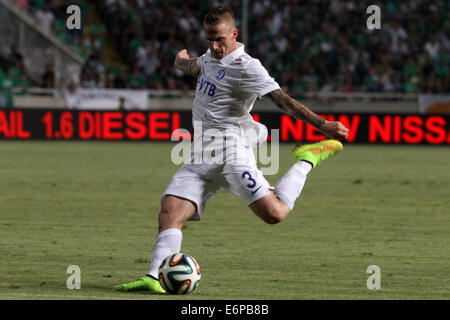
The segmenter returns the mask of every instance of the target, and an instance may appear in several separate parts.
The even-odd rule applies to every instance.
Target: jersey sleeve
[[[202,65],[204,61],[205,55],[204,53],[202,56],[201,54],[201,56],[197,58],[196,62],[199,67],[201,68]]]
[[[254,59],[248,63],[242,73],[241,78],[239,85],[240,90],[245,93],[253,95],[255,93],[260,99],[266,94],[272,91],[280,88],[279,84],[269,74],[258,59]]]

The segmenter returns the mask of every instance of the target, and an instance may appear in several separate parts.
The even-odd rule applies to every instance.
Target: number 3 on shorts
[[[249,172],[246,171],[242,173],[242,177],[243,179],[247,177],[248,177],[248,181],[251,183],[247,184],[247,187],[251,189],[255,187],[256,185],[256,181],[254,180]]]

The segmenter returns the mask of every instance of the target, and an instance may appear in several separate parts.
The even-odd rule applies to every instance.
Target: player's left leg
[[[275,187],[275,190],[270,190],[270,193],[260,198],[249,204],[249,208],[259,217],[265,222],[271,224],[279,223],[285,219],[294,206],[296,199],[300,196],[308,174],[311,170],[313,166],[309,163],[304,161],[299,161],[292,166],[278,182]]]
[[[264,221],[271,224],[280,222],[287,217],[288,213],[293,209],[296,199],[300,196],[308,174],[312,168],[317,166],[324,160],[342,151],[343,147],[339,141],[335,140],[325,140],[314,144],[305,145],[297,147],[293,150],[293,156],[297,161],[279,181],[271,193],[260,198],[249,204],[250,209]]]
[[[280,222],[287,216],[290,210],[289,206],[274,194],[274,189],[264,177],[262,171],[258,169],[255,162],[250,158],[247,165],[227,165],[222,173],[224,179],[224,183],[223,187],[229,190],[234,194],[239,196],[245,201],[252,211],[266,223],[273,224]]]
[[[280,222],[284,220],[290,212],[290,208],[281,200],[277,197],[273,191],[268,195],[263,197],[250,204],[249,203],[249,208],[259,217],[265,222],[271,224],[275,224]]]

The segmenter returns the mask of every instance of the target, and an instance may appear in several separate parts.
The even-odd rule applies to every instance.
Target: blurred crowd
[[[31,82],[24,71],[24,62],[22,54],[19,52],[15,46],[11,46],[9,55],[5,59],[0,61],[0,89],[4,88],[8,89],[14,87],[21,88],[20,94],[24,94],[29,87],[31,86]]]
[[[361,92],[397,92],[450,93],[450,2],[442,0],[375,1],[381,8],[381,29],[369,30],[366,25],[368,5],[375,4],[369,1],[343,0],[249,0],[248,42],[246,48],[248,53],[259,59],[273,77],[292,95],[300,96],[306,92],[320,91]],[[80,79],[80,86],[85,87],[172,89],[187,90],[195,88],[196,80],[173,68],[173,63],[176,53],[185,47],[191,56],[199,56],[207,49],[202,28],[202,18],[211,6],[218,5],[219,1],[175,0],[100,0],[88,5],[94,6],[100,21],[88,23],[80,32],[68,33],[61,25],[65,24],[67,1],[19,0],[32,13],[43,27],[53,32],[86,59]],[[229,7],[235,12],[238,28],[242,25],[241,12],[242,1],[225,0],[219,3]],[[105,59],[104,45],[106,36],[112,39],[112,45],[118,54],[118,58],[110,62]],[[69,1],[82,7],[82,12],[86,11],[87,1]]]
[[[422,92],[437,93],[450,92],[449,68],[450,64],[450,2],[436,0],[378,1],[374,2],[341,0],[306,1],[284,0],[276,1],[256,0],[252,2],[250,17],[250,52],[261,59],[263,63],[276,78],[293,92],[299,95],[306,91],[325,90],[347,92],[357,91],[378,92]],[[381,30],[368,30],[366,22],[369,16],[366,12],[367,6],[377,3],[381,5]]]
[[[31,16],[40,30],[55,37],[61,42],[70,48],[84,60],[88,60],[91,55],[103,56],[105,40],[107,33],[105,25],[100,21],[94,21],[84,24],[81,30],[75,29],[70,30],[67,28],[66,21],[68,17],[67,9],[69,5],[77,5],[80,9],[80,15],[81,21],[87,22],[87,18],[88,0],[14,0],[13,2],[17,8]],[[15,46],[10,47],[10,54],[4,62],[0,64],[0,87],[17,87],[21,88],[25,91],[31,84],[35,86],[46,88],[52,88],[55,86],[54,79],[54,72],[52,63],[48,63],[45,68],[39,79],[33,83],[27,78],[22,55]]]
[[[214,3],[210,1],[184,0],[185,1],[143,0],[124,1],[120,0],[102,0],[97,2],[97,9],[106,25],[114,40],[115,46],[127,67],[117,71],[119,77],[116,81],[116,85],[123,85],[133,88],[141,88],[177,90],[189,90],[194,88],[196,81],[177,70],[173,66],[173,62],[178,51],[186,47],[191,56],[197,56],[203,53],[206,48],[202,35],[202,18]],[[239,8],[239,1],[225,1],[230,7]]]

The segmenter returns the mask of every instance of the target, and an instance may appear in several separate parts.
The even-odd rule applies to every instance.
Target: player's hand
[[[188,54],[186,49],[182,49],[184,50],[179,51],[177,55],[176,54],[176,59],[190,59],[190,58],[189,54]]]
[[[348,137],[349,130],[342,123],[338,121],[327,121],[319,128],[327,137],[335,139],[343,139],[341,138],[347,139]]]
[[[191,58],[185,49],[182,50],[177,53],[174,64],[175,68],[176,68],[182,71],[186,74],[193,76],[198,77],[200,73],[200,68],[197,64],[197,59],[199,58]]]

